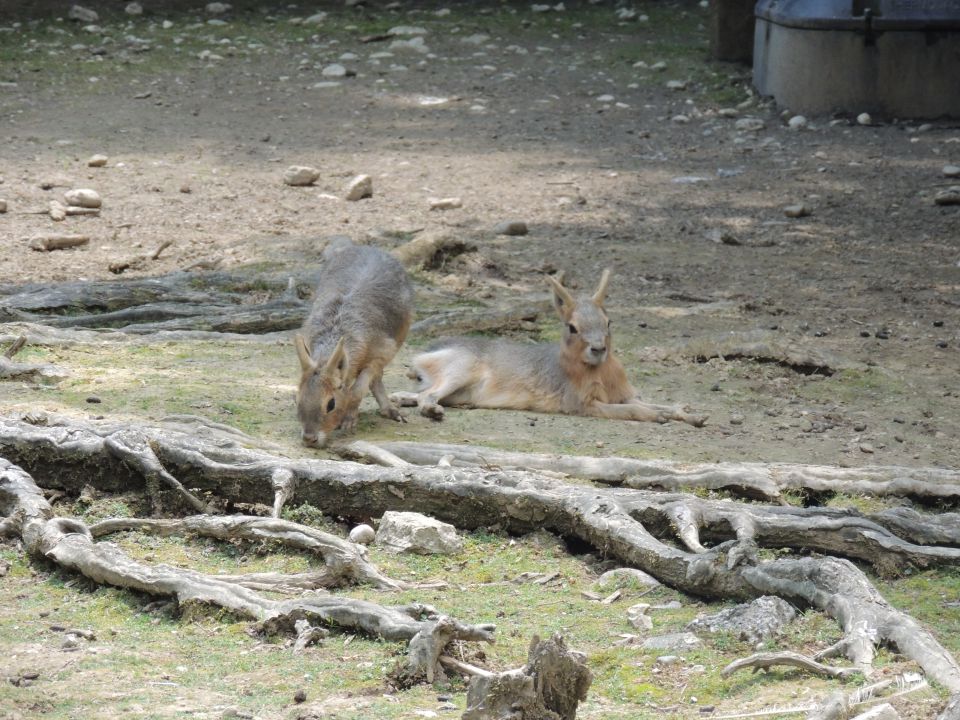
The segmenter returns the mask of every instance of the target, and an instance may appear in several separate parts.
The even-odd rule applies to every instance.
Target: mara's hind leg
[[[371,383],[370,388],[380,408],[381,415],[398,422],[406,422],[406,419],[396,406],[391,401],[386,392],[381,375],[378,375]]]
[[[441,420],[444,416],[444,410],[441,404],[443,400],[472,382],[472,374],[470,370],[473,358],[466,358],[449,349],[419,355],[414,361],[414,377],[422,383],[418,393],[395,393],[390,397],[403,406],[416,404],[421,415],[436,420]]]
[[[588,413],[593,416],[613,419],[663,423],[673,420],[687,423],[696,427],[702,427],[707,420],[707,416],[690,414],[685,407],[659,405],[642,402],[638,398],[627,403],[621,404],[612,404],[596,402],[589,406]]]

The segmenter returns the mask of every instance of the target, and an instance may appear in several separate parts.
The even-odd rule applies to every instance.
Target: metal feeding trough
[[[755,7],[754,84],[763,95],[772,95],[779,104],[799,113],[820,114],[836,111],[859,113],[864,111],[892,117],[913,118],[960,117],[960,0],[760,0]]]

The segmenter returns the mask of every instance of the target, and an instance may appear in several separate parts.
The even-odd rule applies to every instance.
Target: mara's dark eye
[[[335,399],[331,398],[327,404],[326,408],[326,412],[329,413],[333,411],[335,407],[336,403]]]
[[[568,324],[568,330],[571,335],[577,334],[578,332],[577,328],[572,324]]]

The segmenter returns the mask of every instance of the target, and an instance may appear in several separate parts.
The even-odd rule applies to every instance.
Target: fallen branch
[[[825,665],[803,655],[787,651],[759,653],[735,661],[727,665],[721,672],[721,676],[725,678],[742,669],[751,668],[754,673],[760,670],[767,670],[772,667],[785,665],[800,668],[816,675],[835,678],[844,678],[861,672],[860,668],[846,667],[839,668]]]
[[[15,355],[27,344],[27,337],[24,335],[20,335],[8,349],[4,352],[3,357],[7,359],[11,359]]]
[[[412,324],[411,332],[420,337],[434,337],[444,335],[512,330],[529,330],[533,328],[537,319],[543,314],[550,311],[551,306],[547,300],[522,306],[502,309],[472,308],[460,308],[448,311],[441,311]]]

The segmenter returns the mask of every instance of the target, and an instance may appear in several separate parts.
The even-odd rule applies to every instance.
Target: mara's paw
[[[397,407],[391,406],[382,410],[381,411],[382,416],[397,422],[403,423],[407,423],[406,417],[401,413]]]
[[[395,405],[399,407],[412,407],[417,406],[419,397],[417,393],[405,391],[397,391],[389,395],[389,400]]]
[[[422,404],[420,407],[420,414],[435,421],[441,421],[444,417],[444,408],[438,404]]]

